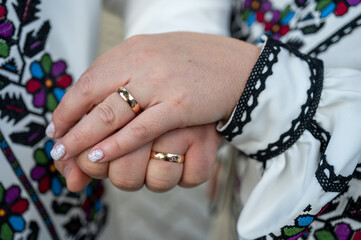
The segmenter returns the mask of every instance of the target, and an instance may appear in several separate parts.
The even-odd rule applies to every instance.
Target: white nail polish
[[[66,150],[63,144],[60,144],[55,147],[55,148],[51,150],[50,154],[54,160],[59,160],[66,154]]]
[[[55,133],[55,126],[53,122],[51,121],[49,125],[47,127],[45,132],[46,134],[49,138],[53,138]]]
[[[103,158],[104,156],[104,154],[102,150],[98,149],[96,150],[95,150],[89,153],[88,155],[88,159],[92,162],[96,162]]]

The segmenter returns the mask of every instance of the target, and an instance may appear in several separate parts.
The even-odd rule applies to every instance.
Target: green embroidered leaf
[[[242,20],[245,21],[246,21],[249,16],[251,12],[250,10],[247,10],[243,12],[242,15]]]
[[[13,236],[14,234],[11,228],[7,222],[6,222],[2,224],[1,229],[0,239],[7,240],[13,240]]]
[[[51,68],[52,66],[52,62],[50,56],[48,54],[44,54],[41,60],[41,64],[42,68],[43,69],[45,73],[50,73]]]
[[[2,184],[0,182],[0,202],[3,201],[4,194],[5,190]]]
[[[290,12],[291,6],[289,5],[283,10],[282,11],[280,15],[280,19],[282,19]]]
[[[326,7],[328,5],[333,1],[331,0],[322,0],[320,1],[319,1],[316,7],[316,10],[319,11]]]
[[[49,161],[44,151],[39,149],[37,149],[34,153],[34,157],[36,162],[41,165],[44,165]]]
[[[2,41],[0,41],[0,56],[4,58],[8,56],[9,54],[9,47],[7,43]]]
[[[321,231],[317,231],[315,234],[316,239],[319,240],[336,240],[336,239],[331,232],[330,232],[326,230],[319,230]]]
[[[304,231],[305,228],[297,227],[286,227],[284,228],[283,229],[283,230],[286,236],[293,236],[303,231]]]
[[[46,102],[48,110],[50,111],[54,111],[58,104],[58,102],[57,102],[55,97],[53,93],[49,93],[47,96],[47,102]]]

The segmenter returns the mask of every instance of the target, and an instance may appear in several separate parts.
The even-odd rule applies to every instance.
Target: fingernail
[[[63,176],[66,178],[68,178],[70,175],[72,171],[72,168],[70,166],[66,166],[63,171]]]
[[[88,155],[88,159],[92,162],[96,162],[103,158],[104,156],[104,154],[102,150],[98,149],[96,150],[95,150],[89,153]]]
[[[48,137],[50,138],[54,138],[55,130],[55,126],[53,122],[51,121],[49,125],[47,127],[45,132]]]
[[[57,145],[54,149],[52,149],[50,153],[51,157],[55,160],[59,160],[66,154],[66,150],[63,144],[61,144]]]

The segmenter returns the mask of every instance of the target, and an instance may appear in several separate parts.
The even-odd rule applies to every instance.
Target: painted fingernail
[[[104,154],[102,150],[98,149],[96,150],[95,150],[89,153],[88,155],[88,159],[92,162],[96,162],[103,158],[104,156]]]
[[[52,149],[50,153],[51,157],[55,160],[59,160],[66,154],[66,150],[64,145],[62,144],[57,145],[54,149]]]
[[[55,126],[53,122],[51,121],[49,125],[47,127],[45,132],[48,137],[50,138],[54,138],[55,130]]]
[[[66,178],[68,178],[70,175],[72,171],[72,168],[70,166],[66,166],[63,171],[63,176]]]

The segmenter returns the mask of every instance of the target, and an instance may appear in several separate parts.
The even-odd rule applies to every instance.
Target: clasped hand
[[[52,149],[56,167],[66,178],[68,188],[72,191],[78,191],[85,187],[91,178],[108,178],[116,187],[126,190],[138,190],[145,184],[150,190],[159,192],[169,190],[178,184],[185,187],[191,187],[206,181],[211,174],[221,137],[216,131],[215,124],[220,121],[227,122],[241,95],[249,75],[259,55],[259,48],[238,40],[212,35],[193,33],[168,33],[153,35],[142,35],[129,38],[97,59],[65,95],[54,112],[51,125],[48,129],[48,134],[55,138],[61,138]],[[180,154],[185,156],[185,163],[173,163],[149,158],[152,151]],[[142,111],[137,115],[115,90],[123,86],[137,101]],[[89,152],[92,157],[93,162],[88,159]]]

